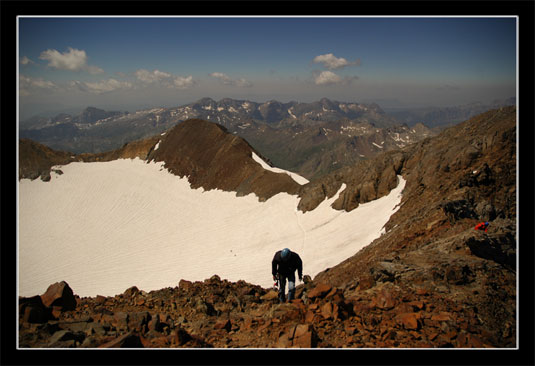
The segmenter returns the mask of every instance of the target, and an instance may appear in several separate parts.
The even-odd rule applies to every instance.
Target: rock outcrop
[[[276,173],[266,170],[251,157],[253,152],[260,156],[246,141],[227,132],[226,128],[220,125],[202,120],[193,119],[181,123],[170,130],[163,136],[158,147],[151,152],[148,157],[148,161],[164,162],[167,169],[174,174],[182,177],[186,176],[192,187],[197,188],[202,187],[206,190],[219,189],[226,191],[234,191],[239,196],[255,193],[261,200],[265,200],[281,192],[296,194],[301,186],[286,174]]]

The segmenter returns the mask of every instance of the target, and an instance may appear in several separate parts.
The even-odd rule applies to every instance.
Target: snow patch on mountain
[[[305,178],[295,173],[285,170],[279,168],[275,168],[270,166],[263,160],[257,155],[253,152],[252,155],[253,159],[258,163],[265,169],[276,173],[283,173],[287,174],[295,181],[299,184],[302,185],[309,183],[309,181]]]

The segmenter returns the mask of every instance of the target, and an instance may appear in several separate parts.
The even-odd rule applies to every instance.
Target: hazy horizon
[[[80,110],[88,106],[109,110],[136,110],[153,107],[172,107],[192,103],[206,96],[216,100],[227,98],[264,102],[268,100],[310,102],[325,98],[344,102],[377,103],[383,108],[445,107],[517,97],[517,18],[510,17],[253,17],[18,17],[18,45],[19,113],[22,120],[38,114]]]

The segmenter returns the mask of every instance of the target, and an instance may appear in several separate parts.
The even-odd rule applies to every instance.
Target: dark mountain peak
[[[97,108],[92,106],[87,106],[82,112],[82,114],[93,113],[105,112],[105,110]]]
[[[254,193],[263,201],[281,192],[296,194],[300,187],[289,175],[273,173],[262,168],[260,164],[253,160],[252,154],[261,155],[252,148],[247,141],[228,132],[225,126],[199,119],[190,119],[179,124],[167,132],[162,138],[157,148],[152,151],[147,160],[159,161],[164,162],[167,169],[174,174],[182,177],[187,176],[192,188],[202,187],[207,190],[218,189],[237,192],[239,196]]]
[[[194,104],[204,104],[202,105],[211,104],[215,104],[216,102],[216,101],[209,97],[204,97],[200,99]]]
[[[90,106],[83,110],[81,114],[74,119],[75,122],[83,123],[87,123],[91,124],[103,119],[121,114],[121,112],[115,111],[107,111],[94,107]]]
[[[379,114],[384,115],[385,113],[382,109],[377,103],[373,102],[367,106],[374,111],[374,112]]]
[[[333,101],[325,97],[320,100],[320,104],[326,107],[333,108],[338,108],[338,105],[339,103],[335,101]]]

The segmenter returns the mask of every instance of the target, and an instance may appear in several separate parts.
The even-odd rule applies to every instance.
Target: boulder
[[[264,295],[260,297],[260,299],[266,301],[270,301],[276,299],[278,299],[278,292],[274,290],[271,290]]]
[[[399,314],[396,318],[401,325],[403,325],[404,328],[408,330],[415,330],[419,329],[420,325],[419,319],[422,317],[419,314],[415,313],[401,313],[403,314]]]
[[[128,328],[129,314],[126,312],[116,312],[112,317],[111,322],[112,320],[112,325],[114,326],[118,329],[127,330]]]
[[[133,287],[128,288],[123,294],[126,299],[129,299],[135,296],[135,295],[139,294],[140,290],[135,286],[131,286]]]
[[[317,336],[315,332],[313,327],[309,324],[300,324],[291,327],[287,333],[285,333],[279,338],[278,347],[285,347],[308,348],[313,348],[317,347]]]
[[[372,302],[371,307],[376,307],[380,309],[387,310],[394,308],[396,305],[396,301],[393,297],[390,291],[382,290],[373,298]]]
[[[128,329],[133,330],[135,330],[139,332],[143,332],[148,324],[148,323],[151,318],[151,316],[149,312],[145,311],[141,312],[135,312],[129,313],[128,322],[127,320],[128,328]]]
[[[214,329],[223,329],[227,331],[228,333],[231,329],[231,324],[230,319],[221,319],[217,321],[214,326]]]
[[[325,296],[331,291],[332,287],[330,285],[323,283],[318,284],[318,285],[308,292],[308,298],[311,299],[317,298],[321,298]]]
[[[50,308],[54,307],[61,311],[75,310],[77,304],[72,290],[69,286],[65,281],[61,281],[53,284],[49,286],[47,290],[41,297],[42,301],[45,306]]]
[[[19,316],[23,322],[32,323],[46,323],[48,320],[53,319],[50,309],[45,306],[42,301],[41,297],[37,295],[32,297],[26,298],[23,297],[19,298]]]
[[[186,290],[191,288],[193,284],[192,282],[187,280],[181,279],[178,285],[179,289],[183,289]]]

